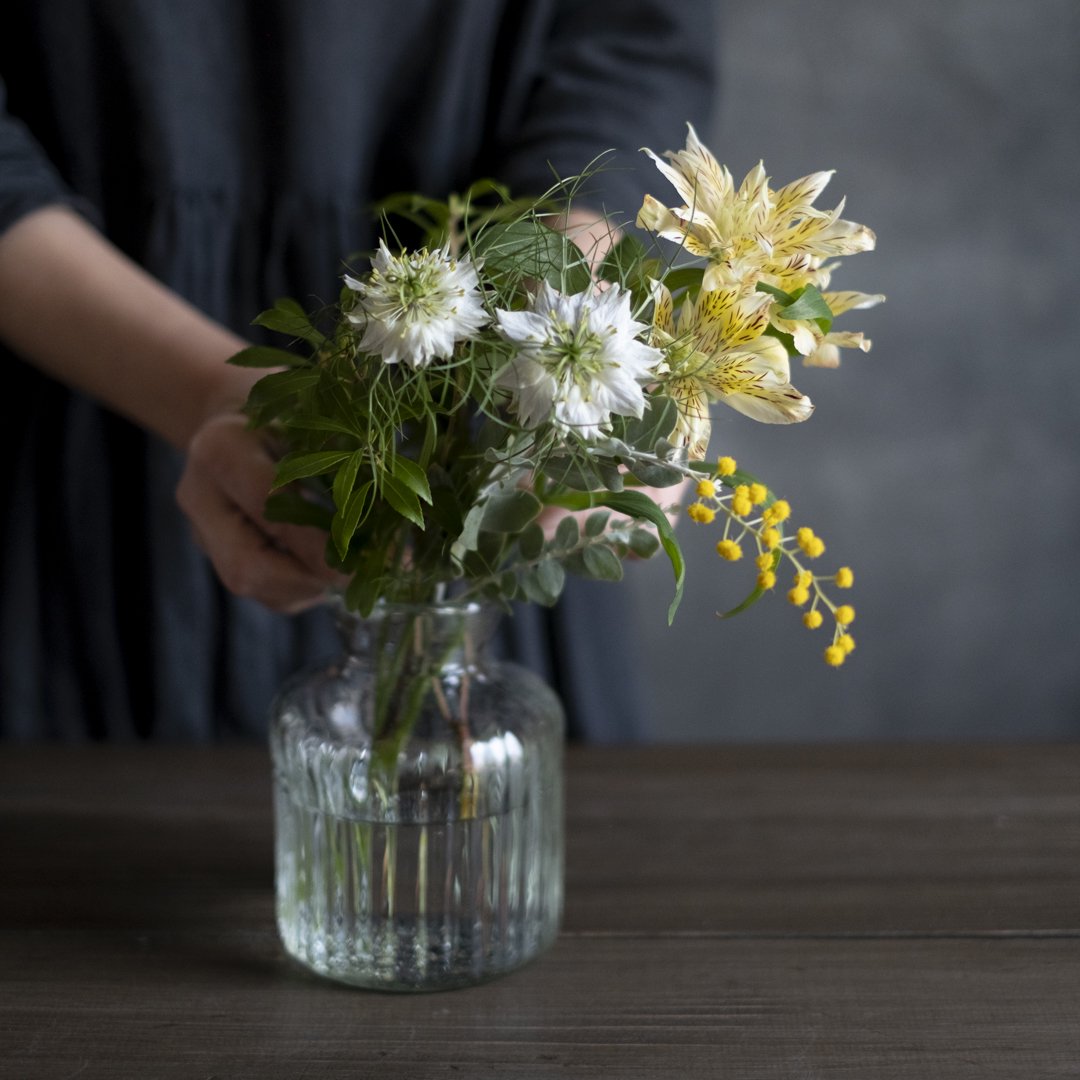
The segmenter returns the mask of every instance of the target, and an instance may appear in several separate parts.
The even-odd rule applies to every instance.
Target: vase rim
[[[329,595],[327,602],[338,616],[359,620],[363,620],[393,614],[412,614],[424,612],[439,615],[456,616],[484,613],[498,606],[492,602],[474,598],[463,600],[446,599],[438,601],[402,602],[380,599],[366,616],[347,607],[343,595],[339,592],[334,592]]]

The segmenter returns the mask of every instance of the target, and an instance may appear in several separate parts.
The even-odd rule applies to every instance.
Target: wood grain
[[[411,998],[361,993],[316,979],[285,959],[273,931],[269,766],[265,752],[252,748],[4,748],[0,753],[0,1076],[3,1080],[358,1077],[698,1078],[842,1078],[852,1080],[1080,1077],[1080,747],[1021,747],[574,749],[568,759],[568,893],[565,931],[553,952],[520,973],[471,990]]]

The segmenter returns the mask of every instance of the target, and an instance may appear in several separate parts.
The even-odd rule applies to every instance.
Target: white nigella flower
[[[495,311],[501,334],[518,348],[511,362],[499,375],[498,384],[512,393],[514,409],[524,425],[532,428],[549,421],[586,439],[600,437],[612,414],[642,417],[646,403],[642,384],[654,378],[654,367],[664,359],[661,352],[636,338],[648,326],[631,318],[629,293],[614,285],[600,294],[562,295],[544,282],[526,311]]]
[[[345,275],[345,284],[359,295],[355,308],[346,315],[349,321],[364,328],[358,347],[366,352],[379,354],[387,364],[405,363],[414,368],[422,368],[435,359],[449,359],[457,342],[471,337],[490,320],[482,305],[477,270],[468,257],[453,259],[446,250],[407,252],[395,257],[381,240],[378,252],[372,260],[372,274],[364,281]]]

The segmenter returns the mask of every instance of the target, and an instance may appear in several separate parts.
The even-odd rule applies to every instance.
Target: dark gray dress
[[[544,190],[555,174],[573,175],[608,147],[619,153],[594,198],[631,219],[653,174],[636,150],[682,145],[685,121],[708,125],[716,41],[709,0],[598,0],[7,0],[0,32],[0,231],[34,208],[60,201],[78,206],[119,247],[211,316],[244,333],[253,315],[279,297],[334,298],[343,255],[372,246],[368,207],[375,198],[402,189],[442,196],[482,176],[496,176],[521,194]],[[334,652],[334,635],[324,612],[289,620],[222,592],[172,499],[180,461],[168,447],[5,352],[0,464],[0,663],[0,734],[11,737],[206,739],[260,733],[273,690],[288,673]],[[557,613],[523,612],[507,627],[512,649],[554,682],[568,704],[573,730],[595,739],[632,738],[634,700],[618,586],[573,588]]]

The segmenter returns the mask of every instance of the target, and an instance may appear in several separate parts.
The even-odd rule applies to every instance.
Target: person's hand
[[[319,529],[266,521],[262,510],[273,483],[274,461],[257,434],[248,429],[240,414],[221,414],[210,419],[197,432],[189,444],[186,465],[176,492],[177,502],[191,521],[196,541],[210,559],[222,583],[235,594],[257,600],[274,610],[293,614],[320,603],[331,586],[344,584],[348,579],[328,567],[323,559],[327,535]]]

